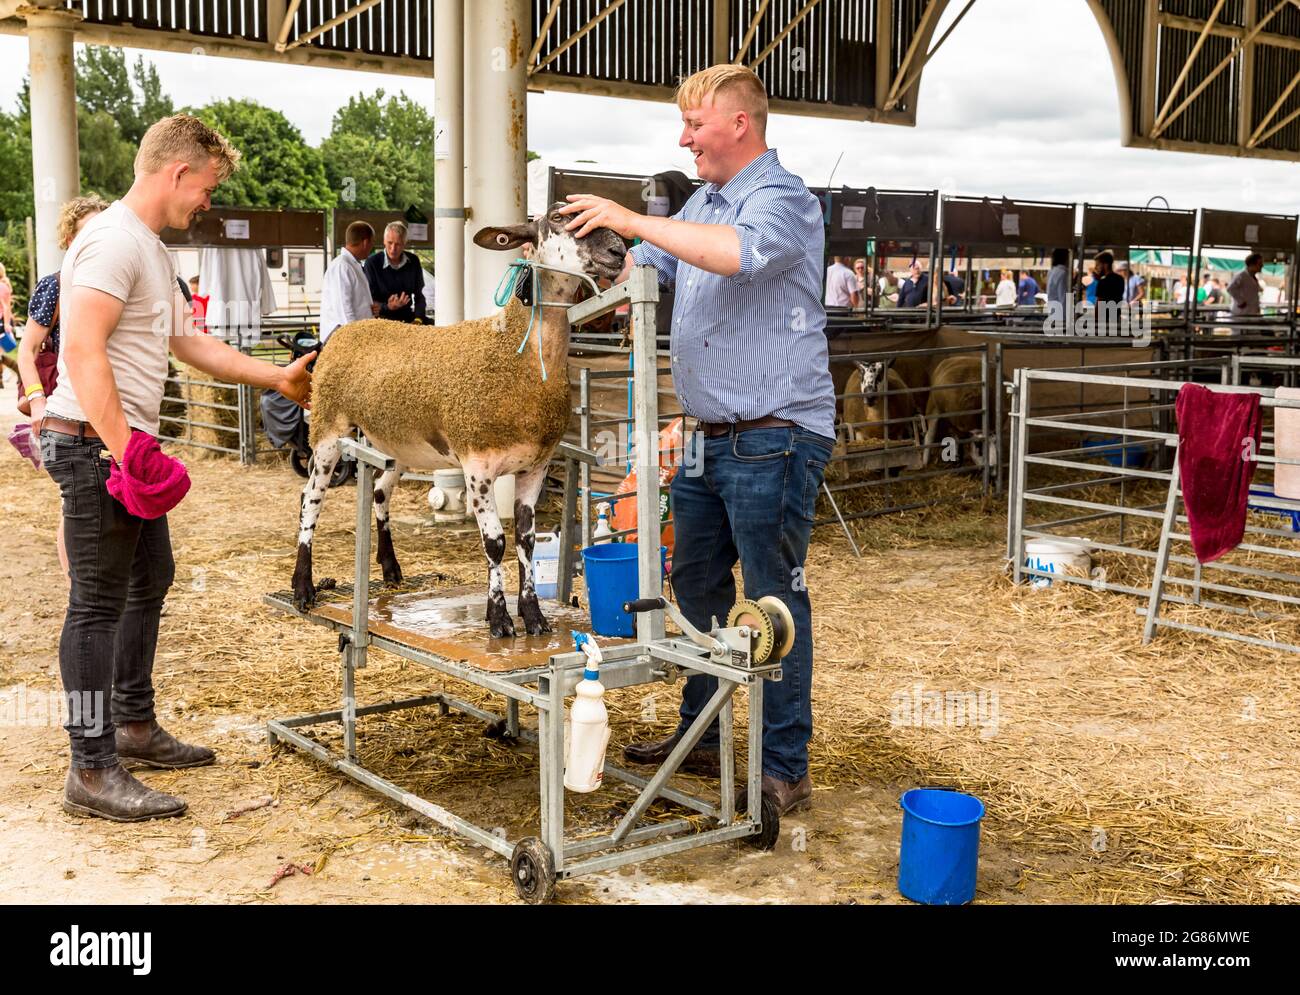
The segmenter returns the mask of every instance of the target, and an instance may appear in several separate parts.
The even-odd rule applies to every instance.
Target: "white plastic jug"
[[[535,536],[532,564],[535,590],[539,598],[555,600],[558,596],[558,562],[560,545],[558,535],[554,533],[540,533]]]
[[[601,658],[599,648],[591,637],[584,634],[575,634],[575,638],[582,638],[581,647],[588,657],[584,678],[575,688],[575,698],[565,723],[565,758],[564,787],[569,790],[584,793],[598,789],[603,781],[603,769],[610,732],[606,707],[603,702],[604,689],[598,678],[598,668]]]

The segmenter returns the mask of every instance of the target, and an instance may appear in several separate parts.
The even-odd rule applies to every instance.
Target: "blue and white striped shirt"
[[[670,344],[674,385],[684,412],[706,422],[732,422],[772,416],[788,419],[809,432],[834,439],[835,395],[829,370],[824,308],[821,300],[824,235],[822,207],[800,178],[781,167],[774,149],[767,150],[720,188],[712,182],[697,189],[674,219],[690,222],[733,225],[740,239],[740,271],[729,278],[691,266],[645,241],[631,249],[636,263],[655,265],[662,284],[675,288]]]

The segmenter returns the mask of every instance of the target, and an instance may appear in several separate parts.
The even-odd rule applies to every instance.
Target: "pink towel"
[[[1180,390],[1175,404],[1179,441],[1178,457],[1183,495],[1194,552],[1201,563],[1211,562],[1237,546],[1244,535],[1249,487],[1257,465],[1261,436],[1261,411],[1259,394],[1216,392],[1197,384],[1185,384]]]
[[[9,441],[22,457],[32,462],[33,466],[39,470],[41,463],[39,446],[31,434],[30,425],[25,422],[19,422],[11,431],[8,436]]]
[[[181,502],[191,486],[185,465],[180,461],[163,453],[157,440],[143,432],[133,430],[122,463],[113,462],[106,488],[131,514],[144,519],[155,519],[161,517]]]

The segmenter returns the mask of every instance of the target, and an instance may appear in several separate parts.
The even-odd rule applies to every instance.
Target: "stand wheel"
[[[556,879],[553,857],[547,846],[535,837],[525,837],[516,844],[510,860],[510,870],[516,893],[526,903],[535,905],[546,904],[554,899]]]
[[[746,844],[761,851],[770,851],[775,848],[780,832],[780,817],[776,803],[766,791],[761,798],[760,810],[761,828],[758,834],[742,839]],[[736,806],[738,811],[745,811],[747,807],[747,793],[741,793],[737,798]]]
[[[336,463],[328,486],[332,488],[343,485],[353,477],[355,472],[355,465],[353,461],[340,458]],[[291,449],[289,453],[289,462],[295,473],[301,477],[307,478],[310,474],[311,451]]]
[[[309,476],[309,468],[310,452],[306,452],[296,449],[291,449],[289,455],[290,464],[295,473],[301,477],[305,478]]]

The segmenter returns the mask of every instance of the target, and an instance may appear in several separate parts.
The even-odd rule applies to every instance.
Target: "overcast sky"
[[[935,188],[958,193],[1138,205],[1159,194],[1179,208],[1200,207],[1296,212],[1296,164],[1122,148],[1119,143],[1119,111],[1111,64],[1100,32],[1084,0],[979,0],[924,73],[916,128],[776,115],[769,122],[769,139],[788,166],[812,185],[825,184],[840,152],[845,155],[834,177],[835,184],[903,188]],[[380,87],[404,91],[432,109],[434,82],[363,73],[145,52],[158,66],[164,87],[178,106],[227,97],[250,97],[283,111],[313,144],[328,134],[332,114],[352,93]],[[614,171],[652,172],[673,167],[691,171],[687,155],[675,146],[681,121],[673,105],[551,93],[529,95],[529,146],[555,166],[587,159]],[[8,110],[27,66],[26,39],[0,35],[0,86]],[[951,20],[962,5],[952,4],[946,17]]]

